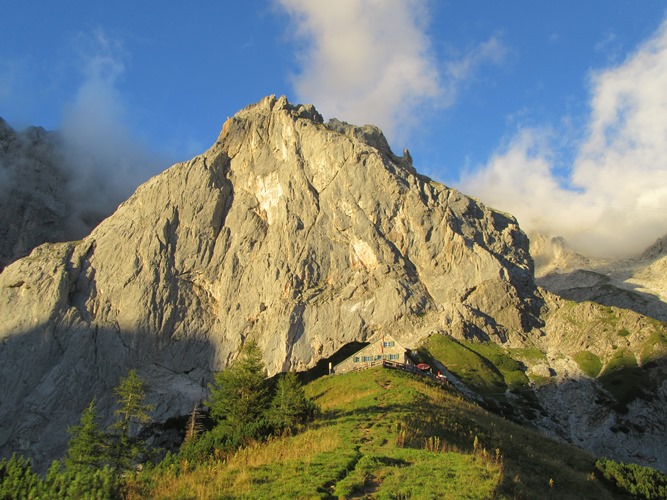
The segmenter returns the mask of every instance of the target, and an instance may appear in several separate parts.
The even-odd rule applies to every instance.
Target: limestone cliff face
[[[434,330],[516,344],[539,322],[541,300],[535,289],[527,239],[514,219],[415,173],[408,153],[399,158],[391,152],[381,132],[373,127],[355,127],[335,120],[325,124],[312,106],[291,106],[285,98],[268,97],[227,120],[216,143],[202,155],[171,168],[140,186],[132,197],[82,241],[41,246],[0,273],[0,423],[0,446],[4,452],[20,451],[41,458],[58,455],[67,439],[66,426],[75,423],[83,407],[95,396],[100,410],[111,413],[109,391],[129,368],[135,368],[147,382],[158,420],[187,412],[202,396],[213,372],[223,369],[249,337],[259,341],[270,374],[291,368],[306,369],[352,340],[365,340],[377,332],[387,331],[408,345]]]

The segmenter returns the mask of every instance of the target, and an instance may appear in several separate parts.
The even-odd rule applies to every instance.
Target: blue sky
[[[0,46],[0,115],[17,129],[32,124],[63,131],[78,148],[80,169],[91,168],[100,182],[109,181],[126,190],[175,162],[187,159],[211,146],[227,116],[269,94],[286,94],[292,102],[312,102],[326,118],[336,117],[354,123],[374,123],[382,128],[397,152],[408,146],[419,171],[517,216],[525,229],[563,236],[584,251],[606,253],[637,251],[667,232],[667,7],[663,0],[516,1],[357,0],[247,0],[243,2],[23,1],[4,4],[0,27],[5,40]]]

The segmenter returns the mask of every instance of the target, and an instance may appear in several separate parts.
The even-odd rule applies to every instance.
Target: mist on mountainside
[[[72,102],[65,106],[58,132],[48,132],[38,127],[30,127],[22,131],[16,131],[8,124],[0,119],[0,228],[4,240],[0,248],[0,269],[16,258],[26,255],[34,247],[44,242],[78,239],[84,236],[102,220],[109,215],[145,180],[169,166],[171,162],[164,156],[151,151],[136,138],[129,125],[129,114],[115,84],[125,68],[102,33],[97,33],[94,50],[82,59],[83,80]]]
[[[146,180],[150,173],[164,166],[138,148],[130,137],[91,125],[82,112],[81,119],[75,113],[61,132],[49,132],[36,126],[17,133],[5,121],[0,121],[0,233],[2,240],[0,247],[0,269],[17,258],[25,256],[35,247],[43,243],[79,239],[86,235],[132,193],[139,181]]]

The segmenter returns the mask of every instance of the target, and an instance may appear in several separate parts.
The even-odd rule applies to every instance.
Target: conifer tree
[[[250,341],[244,345],[239,357],[225,370],[215,375],[214,383],[210,386],[211,394],[207,403],[212,417],[219,424],[235,430],[256,428],[264,417],[269,405],[269,398],[265,368],[262,358],[262,354],[256,342]],[[250,434],[255,431],[248,430]]]
[[[139,438],[134,433],[136,424],[148,423],[151,419],[148,413],[153,410],[153,406],[145,403],[145,387],[144,383],[137,374],[135,370],[131,370],[114,390],[118,400],[119,407],[115,412],[117,419],[110,428],[112,441],[111,464],[115,469],[126,470],[130,468],[132,463],[140,455],[145,452],[145,447]]]
[[[307,397],[303,388],[295,372],[291,371],[280,377],[276,387],[276,392],[271,404],[270,415],[270,421],[277,430],[293,430],[299,425],[307,422],[313,419],[317,411],[316,405]]]
[[[82,413],[79,424],[71,427],[67,430],[71,435],[65,459],[66,468],[70,470],[78,470],[82,468],[96,468],[100,467],[105,463],[106,459],[104,447],[104,437],[96,422],[96,401],[93,399]]]

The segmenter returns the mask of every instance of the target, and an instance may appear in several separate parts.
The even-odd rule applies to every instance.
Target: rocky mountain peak
[[[661,258],[667,255],[667,236],[657,239],[655,243],[645,250],[642,254],[640,258],[642,260],[649,261],[653,261]]]
[[[189,412],[194,402],[204,399],[211,374],[225,367],[248,339],[257,339],[270,374],[290,369],[307,369],[352,341],[364,341],[386,331],[408,346],[435,331],[517,345],[540,323],[541,298],[535,286],[527,239],[514,219],[414,172],[408,152],[397,158],[377,127],[356,127],[335,120],[325,123],[312,105],[291,105],[286,98],[270,96],[227,119],[215,144],[206,153],[172,167],[143,184],[119,209],[81,241],[40,246],[28,257],[12,263],[0,275],[0,386],[4,387],[0,420],[11,423],[0,430],[0,448],[48,459],[61,450],[67,438],[66,427],[75,423],[82,409],[96,396],[100,411],[112,413],[109,389],[132,367],[146,380],[159,420]]]

